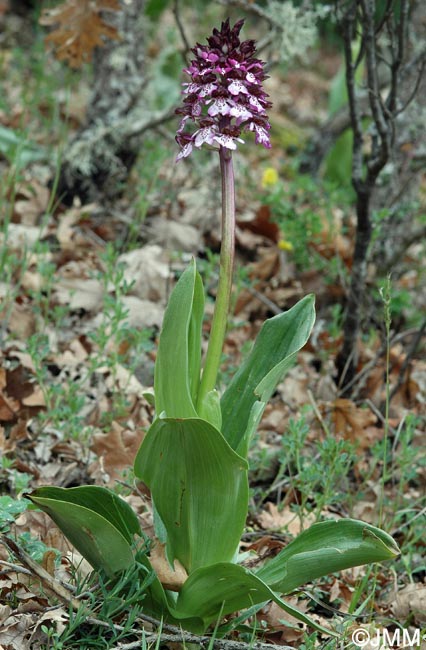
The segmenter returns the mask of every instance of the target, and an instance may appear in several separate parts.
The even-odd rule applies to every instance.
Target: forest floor
[[[95,605],[91,619],[77,622],[70,591],[54,592],[55,583],[81,588],[90,571],[45,514],[30,507],[24,493],[45,484],[67,487],[90,484],[112,487],[136,509],[147,533],[153,530],[149,506],[134,487],[131,469],[136,452],[154,413],[143,395],[151,387],[159,330],[171,286],[193,255],[207,287],[207,314],[212,314],[219,248],[220,178],[215,154],[207,152],[175,165],[174,120],[147,134],[123,197],[115,203],[63,206],[50,189],[58,164],[57,154],[82,124],[90,91],[90,68],[74,73],[45,51],[42,34],[20,43],[14,17],[2,15],[8,37],[1,43],[0,172],[2,176],[0,234],[0,530],[18,546],[0,545],[0,650],[137,647],[131,628],[119,637],[125,611],[105,633]],[[336,629],[345,624],[345,647],[350,647],[351,631],[361,626],[367,630],[407,628],[410,634],[426,625],[425,515],[426,511],[426,367],[424,326],[424,245],[415,243],[388,280],[371,267],[369,273],[358,368],[351,396],[343,396],[335,381],[335,358],[341,344],[341,321],[350,274],[354,231],[353,197],[349,181],[342,185],[335,175],[336,161],[328,160],[318,180],[298,174],[297,167],[309,136],[327,116],[330,89],[342,62],[337,52],[326,44],[303,66],[271,72],[267,87],[274,105],[271,115],[273,149],[269,153],[249,145],[236,156],[237,212],[238,219],[234,303],[220,383],[224,386],[248,350],[264,319],[287,309],[308,292],[316,295],[317,319],[312,336],[268,406],[250,454],[251,497],[250,512],[242,547],[263,557],[274,554],[296,534],[319,519],[350,516],[382,527],[394,536],[402,551],[399,559],[376,566],[351,569],[316,582],[287,599],[318,622]],[[336,647],[335,642],[299,624],[272,604],[256,615],[262,641],[297,648]],[[425,182],[419,200],[425,214]]]

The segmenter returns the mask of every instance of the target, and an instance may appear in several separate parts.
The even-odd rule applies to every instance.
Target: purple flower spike
[[[183,116],[175,138],[181,148],[176,160],[186,157],[191,153],[194,147],[198,148],[205,144],[235,150],[238,142],[245,142],[240,138],[242,131],[253,131],[255,135],[255,142],[269,148],[271,147],[269,135],[270,126],[266,112],[271,105],[267,93],[263,90],[262,83],[267,77],[264,73],[264,62],[254,57],[256,49],[254,40],[240,41],[239,34],[245,20],[240,20],[231,29],[228,18],[222,25],[220,31],[214,28],[212,36],[207,39],[208,45],[197,45],[191,50],[195,56],[190,65],[185,71],[191,78],[191,82],[183,84],[184,104],[175,112]],[[185,130],[187,125],[192,122],[196,123],[196,129],[191,133]]]

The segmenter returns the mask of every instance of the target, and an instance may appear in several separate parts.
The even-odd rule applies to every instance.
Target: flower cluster
[[[264,63],[254,56],[256,49],[254,40],[240,41],[239,34],[244,22],[240,20],[231,29],[228,18],[222,25],[220,31],[214,28],[212,36],[207,39],[208,46],[198,44],[191,50],[196,57],[185,71],[191,78],[191,82],[184,84],[184,105],[175,111],[183,116],[175,139],[182,148],[176,160],[189,156],[194,146],[199,148],[205,143],[216,147],[221,146],[231,150],[236,149],[237,142],[244,142],[240,137],[242,131],[254,131],[256,142],[270,149],[269,131],[270,127],[266,111],[271,105],[261,84],[266,77],[263,70]],[[191,133],[185,131],[189,121],[196,123],[197,129]]]

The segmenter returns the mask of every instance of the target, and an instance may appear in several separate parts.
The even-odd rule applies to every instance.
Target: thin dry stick
[[[213,639],[208,636],[201,636],[181,631],[177,634],[154,634],[144,635],[144,641],[148,644],[155,643],[159,640],[164,643],[195,643],[202,648],[209,647],[218,650],[247,650],[248,644],[244,642],[222,639]],[[123,643],[116,646],[111,650],[135,650],[141,648],[141,640],[129,643]],[[273,644],[257,642],[249,645],[251,650],[277,650],[277,645]],[[293,650],[290,646],[280,645],[280,650]]]
[[[0,576],[3,575],[7,574],[11,572],[16,573],[20,573],[26,575],[33,575],[31,571],[19,565],[10,562],[4,561],[0,561],[0,566],[4,566],[6,570],[4,570],[0,571]]]
[[[395,436],[397,432],[395,428],[390,426],[388,420],[386,420],[386,419],[382,413],[374,404],[370,399],[365,399],[365,403],[370,409],[376,417],[380,420],[383,425],[387,426],[388,430]]]
[[[330,436],[330,430],[320,412],[317,404],[313,395],[313,394],[309,388],[307,392],[309,400],[313,408],[315,415],[317,418],[324,432],[327,436]]]
[[[182,41],[184,45],[184,50],[182,53],[182,58],[186,64],[186,55],[190,52],[191,48],[190,44],[187,38],[182,19],[180,13],[180,4],[179,0],[174,0],[173,11],[174,16],[176,24],[178,28]]]
[[[4,535],[0,535],[0,542],[30,571],[32,575],[38,577],[45,587],[54,593],[61,601],[70,606],[76,611],[81,608],[81,602],[71,596],[67,588],[50,575],[44,568],[37,563],[13,540]]]

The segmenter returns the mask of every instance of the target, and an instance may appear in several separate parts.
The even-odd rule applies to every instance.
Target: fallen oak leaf
[[[80,68],[83,63],[91,61],[95,47],[103,47],[107,38],[117,40],[119,37],[116,28],[106,23],[101,15],[101,11],[118,11],[120,7],[118,0],[81,0],[77,2],[73,0],[67,0],[54,8],[44,9],[39,22],[44,26],[57,26],[46,38],[46,42],[52,43],[56,51],[56,57],[60,60],[67,61],[72,68]]]
[[[353,401],[345,398],[338,398],[332,404],[332,418],[336,433],[341,435],[345,438],[359,443],[363,447],[367,447],[371,445],[371,433],[370,429],[377,423],[377,418],[371,410],[358,407]]]
[[[138,449],[142,441],[143,435],[141,431],[131,431],[124,428],[114,421],[108,433],[97,433],[93,434],[91,448],[102,461],[103,468],[108,474],[111,480],[114,480],[121,477],[123,471],[133,464]]]

